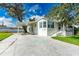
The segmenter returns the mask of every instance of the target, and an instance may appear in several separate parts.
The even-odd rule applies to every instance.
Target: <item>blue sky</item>
[[[28,20],[29,18],[30,17],[34,15],[41,15],[39,16],[46,15],[49,11],[49,10],[55,6],[57,4],[51,3],[27,3],[26,2],[25,7],[27,11],[26,16],[25,14],[25,19]],[[0,9],[0,19],[1,17],[0,21],[0,25],[2,22],[2,18],[3,18],[7,20],[9,19],[9,21],[10,21],[14,24],[8,26],[15,26],[16,22],[16,19],[13,18],[8,15],[7,14],[6,10],[5,10],[1,8]]]

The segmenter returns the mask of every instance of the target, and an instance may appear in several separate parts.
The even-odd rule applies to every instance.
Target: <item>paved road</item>
[[[9,55],[10,57],[10,55],[14,56],[12,55],[17,56],[66,56],[79,55],[79,46],[78,46],[71,44],[67,43],[52,39],[49,37],[44,37],[33,35],[22,35],[24,36],[20,35],[16,35],[17,41],[3,53],[2,56],[6,56]]]

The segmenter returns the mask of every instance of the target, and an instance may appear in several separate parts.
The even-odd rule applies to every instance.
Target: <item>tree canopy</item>
[[[52,17],[53,19],[60,20],[62,23],[67,24],[69,23],[70,24],[71,22],[76,22],[74,20],[76,20],[79,21],[78,19],[79,18],[78,16],[79,16],[78,14],[79,14],[79,4],[75,4],[75,3],[62,3],[55,6],[54,8],[51,9],[47,16]],[[70,21],[72,21],[70,22]]]
[[[0,7],[5,8],[5,10],[7,10],[8,15],[12,17],[17,19],[19,22],[23,22],[25,13],[26,13],[26,8],[25,10],[24,4],[20,3],[2,3],[1,5],[0,3]],[[28,32],[27,31],[27,26],[23,25],[25,26],[22,26],[24,30],[24,33]]]

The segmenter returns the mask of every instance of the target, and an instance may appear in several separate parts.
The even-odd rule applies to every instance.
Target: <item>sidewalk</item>
[[[16,40],[16,35],[15,34],[11,36],[2,41],[0,41],[0,55],[4,53],[2,52],[5,52]]]

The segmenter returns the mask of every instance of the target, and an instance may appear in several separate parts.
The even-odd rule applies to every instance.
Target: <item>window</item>
[[[39,27],[42,28],[42,22],[39,22]]]
[[[52,28],[54,28],[54,22],[52,22],[51,27]]]
[[[44,22],[39,22],[39,27],[42,28],[46,28],[46,21],[42,21]]]
[[[43,22],[43,27],[46,28],[46,21]]]
[[[48,22],[48,28],[54,28],[54,22]]]

